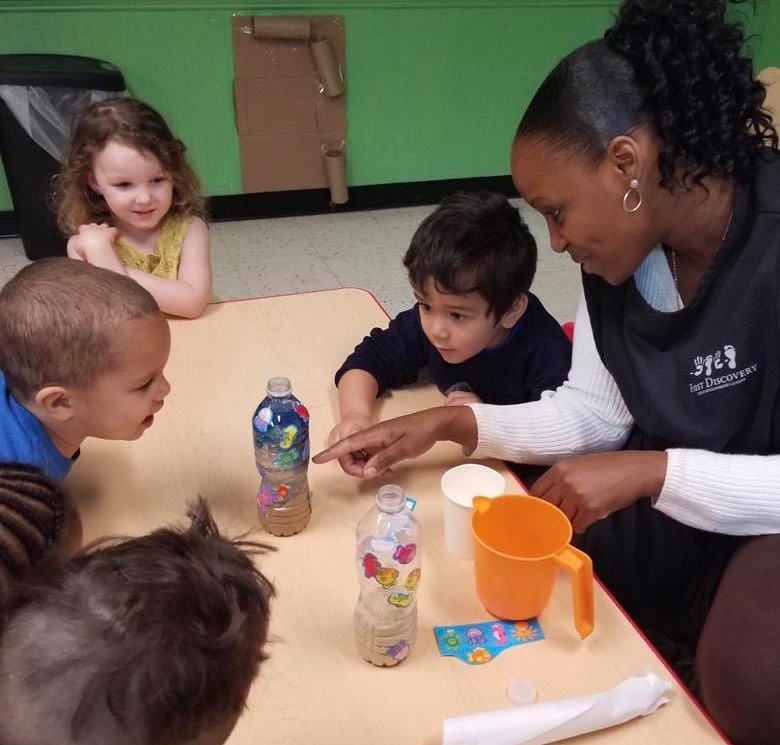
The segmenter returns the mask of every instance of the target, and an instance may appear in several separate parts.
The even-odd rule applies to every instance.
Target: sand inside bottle
[[[260,521],[264,529],[269,533],[280,537],[293,535],[300,532],[308,525],[311,515],[311,509],[310,494],[298,495],[282,503],[269,505],[266,512],[259,510]]]
[[[378,666],[395,666],[409,655],[416,641],[417,619],[416,607],[404,612],[386,614],[383,618],[377,619],[376,615],[369,612],[362,606],[358,606],[355,611],[354,622],[355,642],[360,653],[366,661]]]

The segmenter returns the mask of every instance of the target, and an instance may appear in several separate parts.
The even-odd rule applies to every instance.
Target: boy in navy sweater
[[[538,399],[543,391],[554,389],[566,379],[571,361],[571,346],[558,323],[529,290],[536,269],[537,251],[534,239],[516,209],[501,195],[487,192],[463,193],[446,198],[420,225],[403,260],[418,303],[412,309],[399,313],[386,329],[373,329],[349,356],[334,377],[339,393],[340,420],[330,434],[331,443],[372,425],[375,399],[387,390],[413,383],[425,367],[450,406],[474,402],[514,404]]]

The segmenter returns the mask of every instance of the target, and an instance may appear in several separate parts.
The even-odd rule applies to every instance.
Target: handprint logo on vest
[[[690,374],[697,377],[703,373],[707,376],[711,376],[714,372],[725,368],[733,370],[737,368],[736,359],[736,350],[734,346],[730,344],[726,344],[722,349],[718,349],[705,357],[699,355],[694,358],[694,369]]]
[[[701,378],[698,382],[689,382],[689,391],[698,395],[729,388],[744,382],[750,376],[757,372],[758,364],[751,364],[737,371],[737,355],[736,348],[731,344],[726,344],[707,356],[697,355],[693,360],[693,368],[689,374],[694,377]]]

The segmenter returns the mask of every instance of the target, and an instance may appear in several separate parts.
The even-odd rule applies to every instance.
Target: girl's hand
[[[104,223],[92,223],[79,226],[78,232],[69,239],[67,248],[68,256],[98,266],[116,271],[119,263],[113,245],[118,235],[117,229]]]
[[[82,247],[81,247],[78,234],[74,234],[68,239],[67,246],[67,254],[69,258],[81,261],[86,261],[86,256]]]
[[[470,407],[437,407],[386,421],[340,440],[324,451],[315,455],[312,459],[314,463],[323,463],[337,459],[345,472],[356,477],[371,478],[384,473],[401,460],[415,457],[424,453],[440,440],[449,440],[459,443],[472,451],[477,441],[476,421]]]
[[[575,532],[580,533],[585,531],[589,525],[643,497],[656,498],[662,489],[666,473],[666,453],[662,451],[623,451],[566,458],[555,464],[535,482],[533,494],[557,506],[567,515]]]

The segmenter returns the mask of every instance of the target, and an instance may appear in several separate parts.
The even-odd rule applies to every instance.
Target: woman
[[[475,456],[554,464],[535,484],[534,492],[566,512],[602,579],[700,695],[715,720],[735,743],[780,743],[780,709],[774,701],[780,684],[780,454],[780,344],[778,290],[780,271],[780,159],[777,134],[762,106],[766,90],[753,80],[751,58],[741,55],[742,29],[725,21],[726,0],[626,0],[605,39],[586,44],[563,59],[539,88],[517,130],[511,156],[512,175],[520,194],[546,218],[554,251],[566,251],[582,267],[584,292],[577,314],[572,368],[567,383],[538,402],[504,407],[477,405],[438,408],[388,421],[339,442],[313,459],[317,462],[338,458],[346,473],[370,478],[400,460],[423,453],[437,440],[457,441]]]

